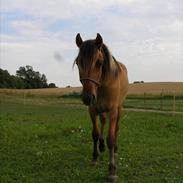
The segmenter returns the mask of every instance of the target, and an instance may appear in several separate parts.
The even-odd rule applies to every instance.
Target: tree
[[[49,83],[48,88],[56,88],[56,87],[55,83]]]
[[[8,80],[10,79],[10,75],[7,70],[0,69],[0,88],[8,88]]]
[[[47,88],[48,86],[46,76],[43,74],[41,77],[42,84],[42,88]]]
[[[0,88],[24,88],[24,83],[22,79],[15,77],[17,76],[10,75],[8,71],[6,70],[4,70],[0,68]]]
[[[0,88],[15,88],[20,89],[27,88],[25,89],[38,88],[45,88],[52,87],[52,88],[56,87],[54,83],[47,84],[47,79],[45,75],[46,74],[41,74],[37,71],[34,71],[32,66],[26,65],[28,66],[23,67],[22,65],[16,72],[16,75],[10,75],[8,71],[0,68]]]
[[[16,71],[16,75],[17,77],[22,79],[24,82],[25,88],[29,89],[32,88],[44,88],[48,87],[46,76],[44,74],[40,74],[38,71],[34,71],[32,66],[26,65],[28,66],[22,67],[20,67],[19,70]]]

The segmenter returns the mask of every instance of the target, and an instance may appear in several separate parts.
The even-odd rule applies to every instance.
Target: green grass
[[[99,156],[99,163],[97,167],[93,167],[90,163],[92,151],[91,129],[91,125],[88,113],[85,106],[64,102],[69,99],[56,98],[32,98],[23,104],[23,101],[15,97],[1,98],[0,109],[0,183],[82,183],[80,182],[91,183],[93,182],[100,183],[106,182],[107,171],[108,167],[108,150]],[[150,113],[145,113],[125,112],[121,118],[119,134],[119,150],[117,162],[117,173],[119,177],[118,183],[181,183],[183,179],[183,119],[181,115],[170,115]]]

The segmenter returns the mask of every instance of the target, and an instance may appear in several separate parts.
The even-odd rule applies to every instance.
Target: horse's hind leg
[[[93,158],[92,163],[95,164],[96,164],[97,159],[98,155],[97,142],[98,144],[99,134],[98,121],[97,114],[94,108],[90,107],[92,108],[89,108],[89,111],[93,126],[92,134],[93,142]]]
[[[106,113],[101,113],[103,114],[100,114],[101,127],[101,131],[99,139],[99,148],[100,152],[104,152],[105,150],[104,134],[104,128],[106,121]]]

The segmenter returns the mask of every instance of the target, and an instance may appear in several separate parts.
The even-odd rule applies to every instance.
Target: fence
[[[158,95],[153,95],[146,93],[145,93],[142,95],[128,95],[125,101],[124,106],[124,107],[128,108],[147,109],[151,109],[165,111],[179,111],[183,112],[183,95],[167,94],[162,93]]]
[[[173,111],[183,112],[183,93],[181,94],[173,94],[161,92],[160,94],[155,94],[145,93],[137,95],[133,94],[129,94],[126,99],[124,103],[124,108],[146,109],[150,109],[164,111]],[[25,104],[24,105],[32,103],[49,103],[49,104],[53,103],[53,104],[57,103],[63,104],[61,103],[68,104],[82,104],[81,100],[80,99],[80,94],[81,93],[77,92],[70,93],[66,95],[60,94],[51,94],[51,96],[49,92],[43,95],[34,94],[34,95],[30,92],[22,91],[20,92],[16,90],[16,91],[11,90],[5,91],[7,90],[2,90],[0,93],[0,102],[3,101],[12,101],[17,102]]]

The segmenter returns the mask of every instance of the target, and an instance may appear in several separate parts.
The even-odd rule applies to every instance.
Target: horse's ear
[[[101,48],[102,44],[103,44],[103,40],[100,34],[98,32],[97,35],[95,42],[97,46],[98,49]]]
[[[81,37],[79,33],[76,35],[76,45],[80,48],[83,42]]]

